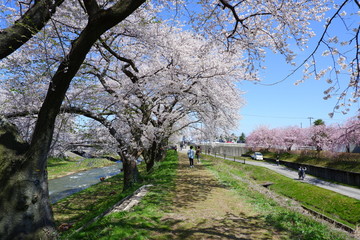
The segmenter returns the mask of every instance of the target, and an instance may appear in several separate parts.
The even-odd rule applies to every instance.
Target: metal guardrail
[[[215,157],[220,157],[224,159],[233,159],[234,163],[237,159],[238,161],[242,160],[245,165],[246,161],[246,158],[241,159],[237,158],[241,156],[229,155],[225,153],[220,153],[215,151],[213,152],[206,152],[205,154],[211,155]]]

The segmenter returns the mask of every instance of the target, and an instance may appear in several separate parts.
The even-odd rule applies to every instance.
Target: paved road
[[[278,166],[275,164],[264,162],[250,160],[246,160],[244,164],[249,164],[268,168],[269,169],[281,174],[289,178],[292,178],[296,180],[312,184],[341,194],[346,196],[360,200],[360,189],[358,188],[349,187],[329,182],[319,179],[310,175],[306,175],[305,179],[303,180],[299,180],[298,171],[282,166]],[[239,160],[235,161],[243,163],[245,161]],[[234,161],[234,159],[227,159],[233,161]]]
[[[277,166],[276,164],[266,163],[268,162],[250,160],[246,159],[244,164],[248,164],[265,167],[276,172],[281,174],[287,177],[300,181],[315,185],[325,189],[327,189],[355,199],[360,200],[360,189],[341,185],[325,181],[309,175],[306,175],[305,179],[303,180],[299,180],[298,177],[298,172],[292,169],[282,166]],[[235,160],[235,161],[240,163],[244,163],[244,161],[242,160]],[[225,158],[230,161],[234,161],[234,159],[229,158]],[[186,149],[183,149],[182,152],[186,153]]]
[[[298,171],[288,168],[284,166],[278,166],[275,164],[259,161],[249,160],[245,160],[245,165],[246,164],[248,164],[265,167],[276,172],[281,174],[287,177],[304,182],[318,186],[350,197],[353,198],[360,200],[360,189],[341,185],[325,181],[317,178],[307,174],[304,180],[299,180],[298,177]],[[236,162],[238,162],[243,163],[244,161],[242,160],[235,160]],[[227,158],[227,160],[229,160],[234,161],[234,160],[234,159]]]

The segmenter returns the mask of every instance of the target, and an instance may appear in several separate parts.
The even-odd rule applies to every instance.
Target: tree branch
[[[239,24],[240,23],[243,28],[246,29],[247,29],[247,27],[244,23],[244,19],[241,19],[238,15],[236,11],[235,7],[230,4],[229,4],[227,0],[219,0],[223,5],[223,9],[228,8],[232,13],[236,21],[232,33],[227,37],[230,38],[235,35],[237,29]]]
[[[48,21],[55,12],[57,7],[61,5],[65,0],[57,0],[53,5],[51,0],[44,0],[42,1],[36,1],[34,5],[28,9],[28,11],[18,20],[11,26],[7,28],[0,31],[0,60],[6,57],[15,51],[30,39],[43,28]]]
[[[84,0],[83,3],[84,1],[84,6],[89,16],[89,18],[93,17],[100,9],[100,8],[96,0]]]
[[[105,39],[104,41],[101,37],[100,40],[100,41],[103,47],[111,54],[116,58],[121,61],[128,63],[133,69],[135,72],[139,72],[135,65],[135,63],[130,59],[123,57],[118,54],[113,50],[112,51],[111,47],[106,44]]]

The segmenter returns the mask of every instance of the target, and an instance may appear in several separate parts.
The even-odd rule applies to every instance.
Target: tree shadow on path
[[[211,192],[212,188],[225,188],[225,186],[220,184],[212,175],[208,174],[204,174],[204,171],[207,171],[205,165],[197,165],[193,168],[191,168],[186,164],[182,162],[179,166],[179,171],[177,179],[176,195],[173,203],[175,208],[184,207],[190,207],[197,203],[202,201],[208,197]]]
[[[207,169],[205,164],[196,164],[194,168],[189,167],[188,160],[185,155],[179,154],[179,159],[180,163],[177,176],[175,192],[172,207],[162,219],[166,225],[170,226],[171,231],[166,234],[168,238],[177,239],[274,239],[271,234],[268,227],[261,218],[250,212],[242,202],[240,198],[236,197],[232,191],[220,183],[212,173]]]

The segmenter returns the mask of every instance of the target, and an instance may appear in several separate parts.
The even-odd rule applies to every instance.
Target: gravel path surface
[[[177,176],[175,194],[173,201],[172,208],[168,209],[168,213],[161,220],[171,224],[171,239],[178,239],[195,240],[202,239],[206,240],[219,239],[281,239],[284,233],[278,232],[268,225],[261,216],[257,213],[237,195],[231,190],[220,184],[214,175],[204,166],[196,162],[193,168],[189,168],[189,162],[185,155],[181,154],[179,158],[180,163]]]

